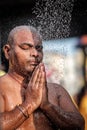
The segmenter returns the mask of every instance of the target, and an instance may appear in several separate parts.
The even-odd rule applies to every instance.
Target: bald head
[[[31,60],[37,62],[34,64],[40,64],[38,63],[42,62],[43,56],[43,52],[42,39],[40,33],[35,28],[31,26],[27,26],[23,25],[24,26],[18,26],[12,29],[9,34],[7,43],[4,47],[3,49],[5,54],[6,59],[9,60],[9,69],[12,69],[18,73],[23,74],[25,73],[25,76],[28,72],[32,73],[35,66],[32,66]],[[19,68],[20,66],[20,70]]]
[[[7,43],[11,45],[14,43],[15,37],[18,33],[19,32],[28,31],[26,32],[31,32],[32,35],[34,40],[36,41],[40,40],[38,41],[42,42],[42,38],[39,32],[35,27],[26,25],[20,25],[22,26],[17,26],[11,30],[8,36],[8,38]]]

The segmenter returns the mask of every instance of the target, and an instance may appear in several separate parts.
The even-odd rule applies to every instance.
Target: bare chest
[[[15,106],[21,104],[23,100],[23,92],[24,94],[23,90],[19,89],[21,88],[15,88],[14,86],[14,89],[11,89],[11,88],[7,90],[5,94],[4,93],[5,105],[5,110],[8,111],[9,111],[15,108]]]

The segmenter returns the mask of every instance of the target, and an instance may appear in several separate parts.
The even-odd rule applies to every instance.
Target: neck
[[[10,70],[8,72],[9,77],[10,76],[20,84],[22,84],[22,83],[24,79],[25,78],[14,71]]]
[[[21,80],[27,78],[30,80],[30,79],[32,75],[32,73],[31,72],[27,72],[23,71],[24,72],[20,71],[17,71],[13,68],[9,68],[8,73],[14,75],[15,76],[19,76],[17,77]]]
[[[25,75],[25,76],[18,73],[13,70],[9,69],[8,74],[8,75],[12,78],[22,86],[24,86],[25,89],[26,87],[27,83],[28,84],[31,77],[30,75]]]

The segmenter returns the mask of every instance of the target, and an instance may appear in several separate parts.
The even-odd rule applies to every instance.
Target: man
[[[8,73],[1,77],[0,80],[0,130],[15,130],[13,129],[20,130],[59,130],[57,129],[66,130],[83,130],[84,128],[84,120],[73,103],[69,95],[65,90],[64,88],[59,85],[55,84],[47,83],[46,80],[46,74],[44,64],[42,63],[43,55],[42,39],[40,35],[37,30],[33,27],[29,26],[26,26],[22,25],[24,26],[19,26],[14,28],[9,34],[7,43],[4,47],[3,49],[4,49],[5,56],[9,61],[9,68]]]

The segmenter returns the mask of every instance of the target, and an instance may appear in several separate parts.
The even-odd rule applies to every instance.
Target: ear
[[[10,54],[10,50],[11,48],[9,44],[5,44],[7,45],[4,45],[3,50],[6,58],[8,61]]]

